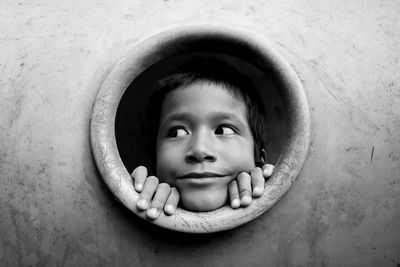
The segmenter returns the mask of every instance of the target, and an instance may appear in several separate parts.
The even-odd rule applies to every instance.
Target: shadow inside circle
[[[155,82],[178,69],[182,65],[198,56],[205,57],[213,57],[223,61],[251,79],[262,99],[265,107],[266,115],[264,119],[266,125],[266,129],[264,133],[267,155],[267,163],[275,165],[288,138],[288,133],[287,116],[280,91],[274,83],[273,74],[259,69],[244,60],[231,56],[219,54],[212,54],[189,53],[182,55],[173,57],[157,62],[143,72],[132,82],[123,95],[117,109],[115,124],[115,135],[118,149],[121,159],[130,174],[136,166],[143,165],[150,169],[150,174],[156,174],[151,168],[151,163],[147,147],[147,137],[149,136],[146,130],[146,110],[149,99],[154,91],[153,86]]]

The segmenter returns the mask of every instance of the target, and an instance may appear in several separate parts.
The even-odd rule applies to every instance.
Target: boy
[[[148,112],[149,116],[153,160],[157,175],[163,183],[159,183],[158,178],[154,176],[148,176],[147,169],[141,165],[132,172],[136,191],[140,193],[137,206],[141,210],[147,210],[147,216],[151,219],[157,218],[163,209],[167,215],[173,214],[180,200],[183,207],[193,211],[209,211],[225,206],[229,195],[231,208],[250,205],[252,198],[261,196],[264,189],[264,176],[269,177],[272,173],[272,165],[265,164],[265,154],[263,136],[264,123],[263,118],[264,108],[259,96],[249,80],[234,69],[217,60],[198,59],[188,64],[179,71],[161,80],[151,100]]]

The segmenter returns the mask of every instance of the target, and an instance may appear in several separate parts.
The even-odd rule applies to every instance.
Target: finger
[[[261,168],[257,167],[252,170],[250,175],[251,175],[252,192],[252,196],[255,197],[259,197],[263,194],[265,182]]]
[[[240,203],[238,186],[236,180],[233,180],[228,186],[228,190],[230,201],[231,207],[235,209],[240,207]]]
[[[166,215],[171,215],[175,213],[177,206],[179,202],[180,196],[179,192],[175,187],[171,187],[170,193],[167,199],[164,209]]]
[[[157,188],[155,194],[152,201],[151,202],[150,207],[147,211],[147,215],[149,219],[154,219],[158,218],[164,206],[169,195],[171,190],[169,185],[166,183],[162,183],[157,186]]]
[[[266,164],[262,167],[263,173],[264,178],[268,178],[272,176],[275,166],[270,164]]]
[[[139,196],[139,198],[137,202],[137,208],[143,210],[147,209],[148,205],[154,194],[159,183],[158,178],[154,176],[151,176],[147,178],[144,184],[143,189]]]
[[[251,193],[251,178],[249,174],[245,172],[243,172],[239,174],[237,179],[238,183],[238,187],[240,195],[241,203],[242,206],[249,206],[252,200]]]
[[[142,166],[137,166],[139,167],[135,168],[131,175],[134,180],[134,187],[137,192],[141,192],[143,188],[144,183],[148,175],[148,172],[146,167]]]

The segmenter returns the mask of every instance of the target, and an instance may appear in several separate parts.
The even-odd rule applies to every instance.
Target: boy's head
[[[231,67],[217,60],[202,59],[192,61],[173,74],[159,81],[156,90],[151,99],[148,112],[150,125],[150,139],[152,158],[156,165],[157,175],[160,180],[177,187],[180,192],[182,205],[188,209],[196,211],[206,211],[215,209],[225,205],[227,198],[227,185],[242,171],[248,172],[256,166],[261,166],[264,160],[263,122],[264,110],[261,100],[252,84],[248,79]]]

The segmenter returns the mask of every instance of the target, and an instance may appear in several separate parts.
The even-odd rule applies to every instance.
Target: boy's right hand
[[[134,186],[135,190],[139,193],[139,197],[136,205],[139,210],[147,210],[146,216],[150,219],[157,219],[163,210],[166,215],[172,215],[175,211],[177,207],[179,200],[180,196],[178,191],[175,187],[171,187],[166,183],[160,183],[158,178],[154,176],[148,176],[147,168],[143,166],[139,166],[132,172],[131,176],[134,180]]]

